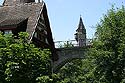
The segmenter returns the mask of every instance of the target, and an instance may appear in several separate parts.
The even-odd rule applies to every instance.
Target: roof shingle
[[[26,18],[15,19],[9,18],[11,19],[6,19],[0,23],[0,26],[15,26],[24,21],[25,19]]]
[[[39,17],[42,12],[43,6],[44,6],[44,2],[40,3],[29,3],[19,4],[11,6],[6,6],[0,7],[0,26],[14,25],[19,23],[27,18],[28,18],[27,27],[27,28],[26,30],[29,34],[31,38],[32,34],[36,28],[36,26],[38,22]]]

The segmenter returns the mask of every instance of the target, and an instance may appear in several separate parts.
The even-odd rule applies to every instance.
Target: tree
[[[19,35],[18,39],[13,36],[12,34],[6,35],[4,35],[0,34],[0,83],[2,82],[3,83],[7,82],[10,83],[34,83],[38,82],[36,80],[38,77],[47,76],[45,75],[50,76],[51,74],[51,72],[50,57],[51,54],[48,49],[42,50],[40,48],[36,48],[35,45],[31,44],[29,44],[27,40],[29,34],[21,32]]]
[[[124,83],[125,81],[125,9],[123,5],[122,8],[116,8],[116,10],[113,6],[108,12],[101,20],[99,24],[97,24],[96,28],[97,28],[95,37],[93,40],[92,44],[92,48],[90,48],[88,53],[87,54],[85,59],[80,60],[78,59],[68,63],[60,69],[59,73],[54,75],[56,77],[50,80],[50,78],[45,76],[44,78],[38,78],[43,80],[40,82],[49,82],[51,81],[55,83]],[[68,44],[65,44],[66,47],[68,47]]]
[[[93,72],[94,78],[93,78],[95,83],[123,83],[125,79],[125,8],[123,5],[122,8],[117,8],[116,10],[113,6],[108,12],[105,16],[104,14],[103,20],[102,18],[100,22],[96,27],[97,27],[95,40],[94,40],[93,44],[93,48],[90,50],[91,55],[95,58],[93,59],[94,61],[95,67],[93,68]]]
[[[92,62],[88,59],[86,55],[83,56],[86,56],[84,59],[75,59],[67,63],[60,69],[56,75],[54,75],[53,80],[54,83],[83,83],[84,82],[85,83],[85,77],[91,68],[92,66],[90,63]],[[73,42],[68,41],[66,42],[63,43],[65,44],[61,44],[61,47],[67,48],[71,48],[74,47],[72,43]],[[84,47],[83,48],[84,50]]]
[[[86,81],[86,76],[87,76],[89,72],[93,67],[91,64],[91,60],[89,61],[90,60],[86,58],[84,59],[77,59],[73,60],[70,62],[66,64],[62,67],[58,73],[58,74],[60,78],[59,77],[59,83],[84,83],[88,83],[88,79],[87,82]],[[58,83],[58,82],[54,82],[57,83]]]
[[[65,48],[74,47],[73,43],[70,41],[65,41],[63,42],[64,41],[58,43],[57,41],[57,47],[60,48]]]

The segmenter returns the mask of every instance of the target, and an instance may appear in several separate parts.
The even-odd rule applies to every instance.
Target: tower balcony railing
[[[62,48],[75,47],[79,47],[79,45],[77,41],[75,40],[69,40],[67,41],[56,41],[54,42],[55,46],[55,48]],[[86,39],[86,46],[91,46],[92,44],[92,39]]]

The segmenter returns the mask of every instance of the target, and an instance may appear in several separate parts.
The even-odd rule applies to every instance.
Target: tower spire
[[[86,32],[85,27],[83,23],[81,15],[80,14],[80,18],[78,28],[77,30],[84,30],[82,31]]]
[[[80,14],[80,18],[77,30],[76,31],[75,38],[78,43],[79,46],[81,47],[86,46],[86,30],[82,20],[82,18]]]

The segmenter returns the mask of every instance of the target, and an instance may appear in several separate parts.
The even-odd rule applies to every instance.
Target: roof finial
[[[82,21],[82,15],[80,13],[80,21]]]
[[[80,19],[82,17],[81,13],[80,15]]]

